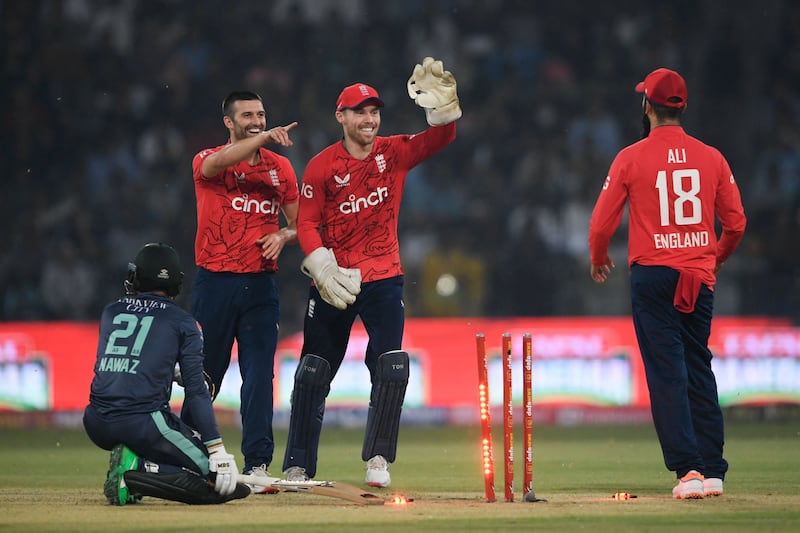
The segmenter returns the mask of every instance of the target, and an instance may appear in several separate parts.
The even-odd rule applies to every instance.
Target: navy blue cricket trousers
[[[729,465],[723,457],[724,427],[722,412],[718,400],[717,385],[711,366],[712,354],[708,347],[713,309],[713,292],[703,285],[693,313],[682,313],[672,305],[680,272],[668,267],[632,265],[630,277],[633,321],[643,361],[650,397],[652,416],[666,467],[681,477],[691,470],[696,470],[708,477],[724,479]]]
[[[385,352],[401,349],[404,328],[403,275],[391,278],[363,283],[361,292],[354,303],[344,310],[340,310],[324,302],[315,286],[310,287],[309,306],[315,303],[313,312],[309,309],[304,321],[304,341],[301,354],[313,354],[327,360],[331,367],[332,377],[336,374],[344,358],[355,317],[360,317],[369,339],[365,352],[365,363],[372,377],[375,373],[378,357]]]
[[[182,468],[207,476],[209,472],[208,452],[198,433],[169,410],[157,411],[150,413],[136,413],[106,417],[102,416],[90,403],[84,410],[83,422],[87,435],[100,448],[110,450],[116,445],[121,443],[129,448],[140,457],[159,464],[161,472],[178,471]],[[139,464],[139,470],[143,469],[143,465]]]
[[[374,385],[379,356],[385,352],[401,349],[405,319],[403,296],[404,276],[395,277],[363,283],[356,301],[344,310],[339,310],[322,299],[316,287],[312,285],[309,290],[309,297],[304,324],[304,340],[301,355],[312,354],[324,359],[330,364],[332,380],[344,360],[353,324],[358,316],[361,320],[369,338],[365,352],[365,362]],[[290,427],[283,466],[284,471],[290,466],[301,466],[311,478],[316,475],[319,443],[324,413],[325,396],[311,397],[301,395],[293,399]],[[311,411],[319,413],[317,417],[305,417],[310,408],[302,402],[319,402],[311,406]]]
[[[242,441],[241,450],[244,457],[244,472],[263,464],[269,467],[274,453],[273,416],[273,395],[274,359],[277,343],[280,314],[278,289],[273,273],[248,273],[212,272],[203,268],[198,268],[192,292],[192,313],[201,325],[204,339],[204,368],[219,391],[230,362],[233,343],[237,342],[239,367],[242,380],[240,413],[242,420]]]

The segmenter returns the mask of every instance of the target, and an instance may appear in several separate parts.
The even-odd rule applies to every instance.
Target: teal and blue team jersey
[[[101,317],[96,360],[90,394],[90,402],[102,417],[111,419],[133,414],[141,414],[170,409],[169,402],[172,392],[175,364],[179,363],[185,392],[184,404],[192,411],[193,424],[206,440],[219,437],[210,397],[203,375],[203,337],[198,322],[170,298],[151,293],[126,296],[106,306]]]

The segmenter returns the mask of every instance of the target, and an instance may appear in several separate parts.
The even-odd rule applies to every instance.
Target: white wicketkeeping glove
[[[444,69],[442,61],[429,57],[425,57],[422,64],[417,64],[414,68],[412,74],[407,83],[408,93],[410,97],[416,104],[425,109],[428,123],[432,126],[439,126],[447,124],[460,118],[462,114],[457,93],[457,83],[451,72]]]
[[[236,488],[237,483],[238,471],[234,456],[227,452],[222,442],[219,442],[208,446],[209,454],[209,471],[216,473],[215,485],[214,486],[216,492],[223,496],[231,495]]]
[[[327,302],[342,311],[349,305],[355,302],[356,296],[361,292],[361,274],[360,269],[350,269],[339,267],[336,261],[333,251],[323,246],[315,250],[304,259],[301,264],[301,271],[313,279],[322,298]]]

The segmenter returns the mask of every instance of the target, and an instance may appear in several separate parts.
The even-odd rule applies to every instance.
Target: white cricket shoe
[[[383,488],[390,486],[391,480],[388,468],[388,463],[384,457],[380,455],[375,455],[367,462],[367,466],[365,482],[369,486]]]
[[[278,494],[279,489],[271,486],[271,480],[276,479],[268,473],[266,464],[254,467],[245,473],[256,477],[261,477],[265,478],[265,485],[253,484],[247,483],[253,494]]]
[[[292,466],[288,468],[283,472],[286,481],[293,482],[306,482],[310,479],[306,472],[305,468],[297,466]]]
[[[723,480],[720,478],[705,478],[703,481],[703,492],[705,497],[712,496],[719,496],[723,494]]]
[[[674,499],[702,499],[704,496],[703,479],[704,481],[704,476],[695,470],[691,470],[679,480],[678,484],[673,489],[672,493]]]

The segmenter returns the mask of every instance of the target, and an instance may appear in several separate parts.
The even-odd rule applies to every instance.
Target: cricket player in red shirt
[[[289,159],[263,147],[269,142],[291,147],[289,132],[297,123],[267,129],[266,113],[260,95],[250,91],[235,91],[225,97],[222,107],[224,124],[229,131],[229,140],[226,144],[200,151],[193,159],[192,166],[197,205],[197,230],[195,242],[195,258],[197,269],[192,292],[192,314],[203,327],[205,346],[204,368],[218,394],[230,362],[233,343],[237,341],[241,386],[242,449],[245,473],[268,478],[267,470],[274,453],[273,420],[273,393],[274,361],[280,316],[279,296],[275,274],[278,269],[277,260],[285,245],[296,242],[296,223],[298,208],[298,190],[296,174]],[[278,492],[265,481],[265,486],[251,485],[254,493]],[[279,218],[282,213],[287,225],[281,227]]]
[[[713,292],[717,273],[739,244],[747,224],[737,184],[725,158],[715,149],[686,134],[679,121],[686,107],[688,94],[685,80],[675,71],[662,68],[655,70],[636,86],[636,92],[643,93],[644,139],[621,150],[612,163],[590,220],[589,237],[593,281],[603,283],[615,265],[607,254],[610,240],[620,223],[626,202],[629,207],[628,257],[629,261],[633,320],[648,384],[653,419],[667,469],[675,472],[679,481],[672,493],[677,500],[722,494],[728,463],[723,457],[724,427],[708,345],[713,311]],[[719,240],[715,232],[716,218],[723,228]]]
[[[401,347],[404,325],[403,278],[397,232],[398,216],[407,172],[451,143],[457,134],[455,122],[461,115],[454,76],[430,56],[416,66],[407,84],[410,97],[425,110],[430,127],[419,134],[378,137],[383,103],[375,89],[360,82],[344,88],[337,101],[335,115],[343,130],[343,139],[323,150],[308,163],[301,182],[297,240],[306,256],[300,269],[312,278],[304,327],[304,341],[294,384],[289,432],[283,468],[288,481],[303,481],[315,476],[325,402],[330,385],[344,358],[352,325],[358,315],[370,337],[364,358],[371,377],[371,395],[361,459],[367,462],[366,484],[386,488],[390,483],[388,464],[395,460],[399,422],[409,374],[409,357]]]

